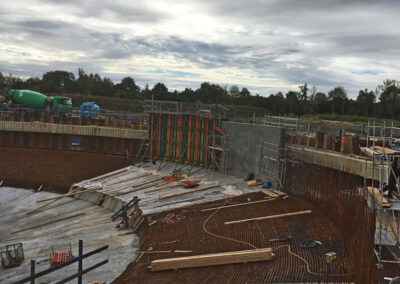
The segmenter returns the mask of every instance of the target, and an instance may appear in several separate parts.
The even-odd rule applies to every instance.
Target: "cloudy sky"
[[[41,76],[44,72],[52,70],[66,70],[76,73],[79,66],[89,73],[94,72],[111,78],[116,82],[125,76],[132,76],[141,87],[148,83],[150,87],[160,81],[165,83],[169,89],[197,88],[205,81],[222,85],[246,87],[252,92],[262,95],[295,89],[304,82],[316,86],[318,91],[327,91],[338,85],[345,87],[352,98],[363,88],[374,88],[386,78],[400,80],[400,1],[340,0],[139,0],[132,1],[76,0],[69,1],[45,0],[13,0],[0,2],[0,72],[24,76]]]

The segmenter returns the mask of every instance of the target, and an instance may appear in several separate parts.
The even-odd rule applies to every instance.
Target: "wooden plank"
[[[383,151],[383,147],[379,146],[374,146],[375,150],[379,151],[383,153],[391,155],[392,154],[399,154],[399,152],[386,147],[385,148]]]
[[[169,198],[183,195],[199,191],[203,191],[209,189],[220,187],[220,185],[214,185],[210,186],[201,188],[197,188],[188,190],[184,190],[178,191],[177,192],[165,195],[159,197],[160,200]]]
[[[80,213],[76,214],[69,216],[58,219],[57,219],[41,224],[30,227],[25,228],[17,230],[18,231],[13,231],[12,234],[13,234],[29,230],[45,226],[51,224],[61,221],[70,219],[76,217],[84,215],[86,213]]]
[[[248,202],[236,204],[224,206],[217,207],[211,208],[209,208],[201,210],[201,212],[209,211],[218,209],[229,208],[240,206],[252,204],[258,203],[267,202],[275,200],[275,198],[270,198],[272,199],[266,199],[255,201]]]
[[[225,225],[236,224],[243,223],[251,221],[256,221],[273,219],[285,217],[302,215],[309,214],[311,214],[311,210],[307,210],[303,211],[295,212],[281,214],[275,215],[265,216],[247,219],[238,220],[232,221],[224,222]]]
[[[382,196],[378,189],[377,188],[367,187],[367,189],[370,193],[371,195],[372,193],[376,201],[377,202],[383,206],[381,207],[390,207],[391,205],[387,198]]]
[[[278,197],[278,194],[275,193],[269,190],[264,190],[261,192],[268,196],[272,198],[274,198]]]
[[[192,256],[161,259],[155,260],[151,262],[151,270],[156,271],[173,270],[185,268],[200,267],[220,265],[226,264],[241,263],[264,261],[272,260],[274,255],[272,253],[271,248],[262,248],[264,249],[259,249],[239,251],[219,253]]]
[[[271,189],[269,190],[276,194],[280,196],[286,196],[288,195],[284,192],[274,189]]]
[[[367,155],[371,156],[376,155],[382,154],[377,151],[373,151],[375,150],[365,147],[360,147],[360,150]]]

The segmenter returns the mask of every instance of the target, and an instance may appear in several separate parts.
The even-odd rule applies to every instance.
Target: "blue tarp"
[[[98,116],[100,109],[100,107],[96,104],[93,102],[84,102],[86,103],[82,103],[80,107],[80,117],[85,118],[93,118]]]

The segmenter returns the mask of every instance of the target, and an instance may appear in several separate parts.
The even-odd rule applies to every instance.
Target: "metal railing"
[[[107,263],[108,263],[108,259],[102,261],[88,268],[83,269],[83,259],[87,258],[100,252],[108,249],[108,245],[102,247],[94,250],[90,252],[83,254],[83,241],[79,239],[79,254],[78,256],[67,261],[63,263],[52,267],[43,271],[35,273],[35,260],[31,260],[31,267],[30,271],[31,275],[14,283],[15,284],[20,284],[30,282],[30,284],[34,284],[36,279],[58,270],[59,270],[76,262],[78,262],[78,273],[72,275],[55,283],[57,284],[66,283],[78,277],[78,284],[82,284],[82,276],[87,273]]]

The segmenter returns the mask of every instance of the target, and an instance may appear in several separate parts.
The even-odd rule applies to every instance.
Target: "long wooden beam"
[[[256,221],[263,220],[274,219],[283,217],[296,216],[300,215],[311,214],[311,210],[307,210],[305,211],[293,212],[289,213],[274,215],[259,217],[247,219],[238,220],[232,221],[224,222],[225,225],[233,224],[237,224],[252,221]]]
[[[161,259],[155,260],[151,262],[151,270],[156,271],[173,270],[185,268],[200,267],[219,265],[227,264],[252,262],[272,260],[274,255],[272,253],[271,248],[262,248],[264,249],[259,249],[239,251],[219,253],[199,255],[195,256],[181,257]]]

